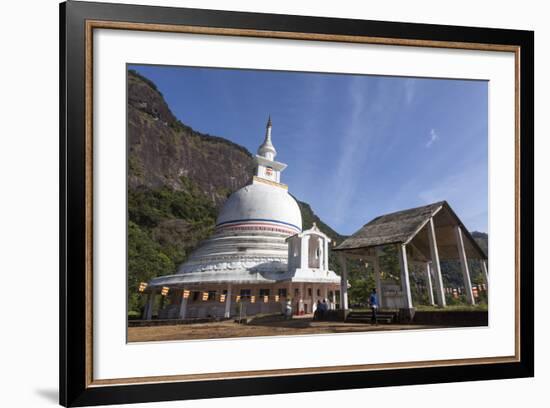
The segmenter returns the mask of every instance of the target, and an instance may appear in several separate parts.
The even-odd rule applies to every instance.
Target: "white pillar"
[[[335,310],[336,308],[336,290],[337,289],[333,288],[332,293],[332,300],[331,309]]]
[[[225,300],[225,308],[224,317],[226,318],[230,318],[231,314],[231,308],[232,292],[232,288],[231,284],[228,284],[227,293]]]
[[[481,261],[482,267],[482,269],[486,285],[488,286],[489,280],[488,276],[488,272],[487,265],[485,260],[483,260]]]
[[[401,283],[404,300],[404,307],[408,309],[412,309],[413,308],[411,292],[410,288],[410,284],[408,268],[408,263],[406,249],[406,244],[398,244],[398,255],[400,267],[401,275]]]
[[[323,239],[319,237],[318,239],[318,243],[319,261],[319,269],[321,270],[325,269],[324,266],[324,250]]]
[[[434,275],[435,283],[435,292],[436,296],[437,304],[442,307],[446,307],[446,302],[440,265],[436,238],[434,225],[433,218],[429,218],[431,219],[427,225],[431,256],[432,266],[431,264]]]
[[[179,319],[183,319],[182,320],[186,318],[186,311],[187,307],[188,299],[184,297],[185,288],[184,288],[182,293],[180,306],[179,313]]]
[[[342,272],[341,276],[340,291],[340,307],[343,311],[348,309],[348,304],[347,281],[347,268],[346,259],[344,255],[340,252],[339,257]]]
[[[373,265],[375,281],[377,294],[378,298],[379,306],[381,309],[383,306],[382,289],[381,284],[380,269],[379,262],[378,251],[379,250],[375,249],[375,254],[373,260]]]
[[[288,257],[288,270],[295,270],[294,265],[295,259],[294,255],[295,249],[294,250],[295,242],[295,237],[288,240],[288,252],[287,250]]]
[[[329,253],[328,240],[326,237],[324,240],[324,268],[325,270],[329,270]]]
[[[430,305],[435,305],[432,282],[431,275],[431,267],[430,262],[426,262],[426,268],[427,286],[429,301]]]
[[[455,229],[457,245],[457,248],[460,260],[467,300],[470,305],[475,305],[475,300],[473,295],[471,282],[468,264],[463,239],[463,235],[460,226],[456,226]]]
[[[309,266],[309,240],[310,236],[308,235],[301,238],[301,242],[300,261],[301,261],[300,266],[301,269],[307,269]]]
[[[146,313],[145,320],[151,320],[152,318],[154,302],[155,296],[156,294],[154,289],[152,289],[151,294],[150,292],[149,297],[146,308]]]

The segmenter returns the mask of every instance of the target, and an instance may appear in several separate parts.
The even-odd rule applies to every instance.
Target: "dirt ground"
[[[438,326],[406,325],[389,325],[381,324],[377,326],[363,323],[353,323],[318,321],[314,321],[310,318],[298,318],[287,321],[282,321],[255,323],[250,323],[246,325],[239,324],[229,321],[206,323],[186,324],[143,327],[128,327],[128,342],[135,342],[207,339],[264,336],[317,334],[326,333],[341,333],[375,331],[402,330],[434,328]]]

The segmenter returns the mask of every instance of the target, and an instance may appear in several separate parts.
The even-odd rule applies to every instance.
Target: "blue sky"
[[[277,160],[289,164],[280,179],[289,186],[289,191],[300,200],[308,202],[319,217],[340,233],[351,234],[376,216],[446,199],[470,230],[487,231],[488,213],[488,83],[484,81],[453,80],[267,71],[132,65],[136,70],[156,83],[175,115],[183,122],[198,131],[223,137],[245,146],[253,155],[263,140],[268,114],[273,118],[273,142],[278,152]]]

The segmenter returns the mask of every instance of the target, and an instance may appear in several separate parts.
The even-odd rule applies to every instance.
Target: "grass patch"
[[[448,305],[447,307],[443,308],[436,306],[420,305],[416,306],[416,311],[429,312],[456,312],[461,311],[459,312],[478,311],[488,311],[488,305],[484,303],[481,304],[471,305],[458,304],[460,305]]]
[[[448,305],[444,308],[438,307],[439,306],[419,305],[415,306],[415,311],[430,312],[456,312],[479,311],[488,311],[488,305],[484,303],[473,305],[458,304],[454,305]],[[352,311],[355,312],[371,312],[371,308],[353,308]],[[380,313],[389,312],[398,312],[400,309],[387,309],[383,308],[379,310]]]

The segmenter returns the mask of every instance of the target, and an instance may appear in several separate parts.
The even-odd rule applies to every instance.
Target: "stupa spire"
[[[272,125],[271,117],[270,114],[267,122],[264,142],[260,146],[258,150],[258,155],[259,155],[269,160],[274,160],[277,153],[272,143],[271,137]]]

